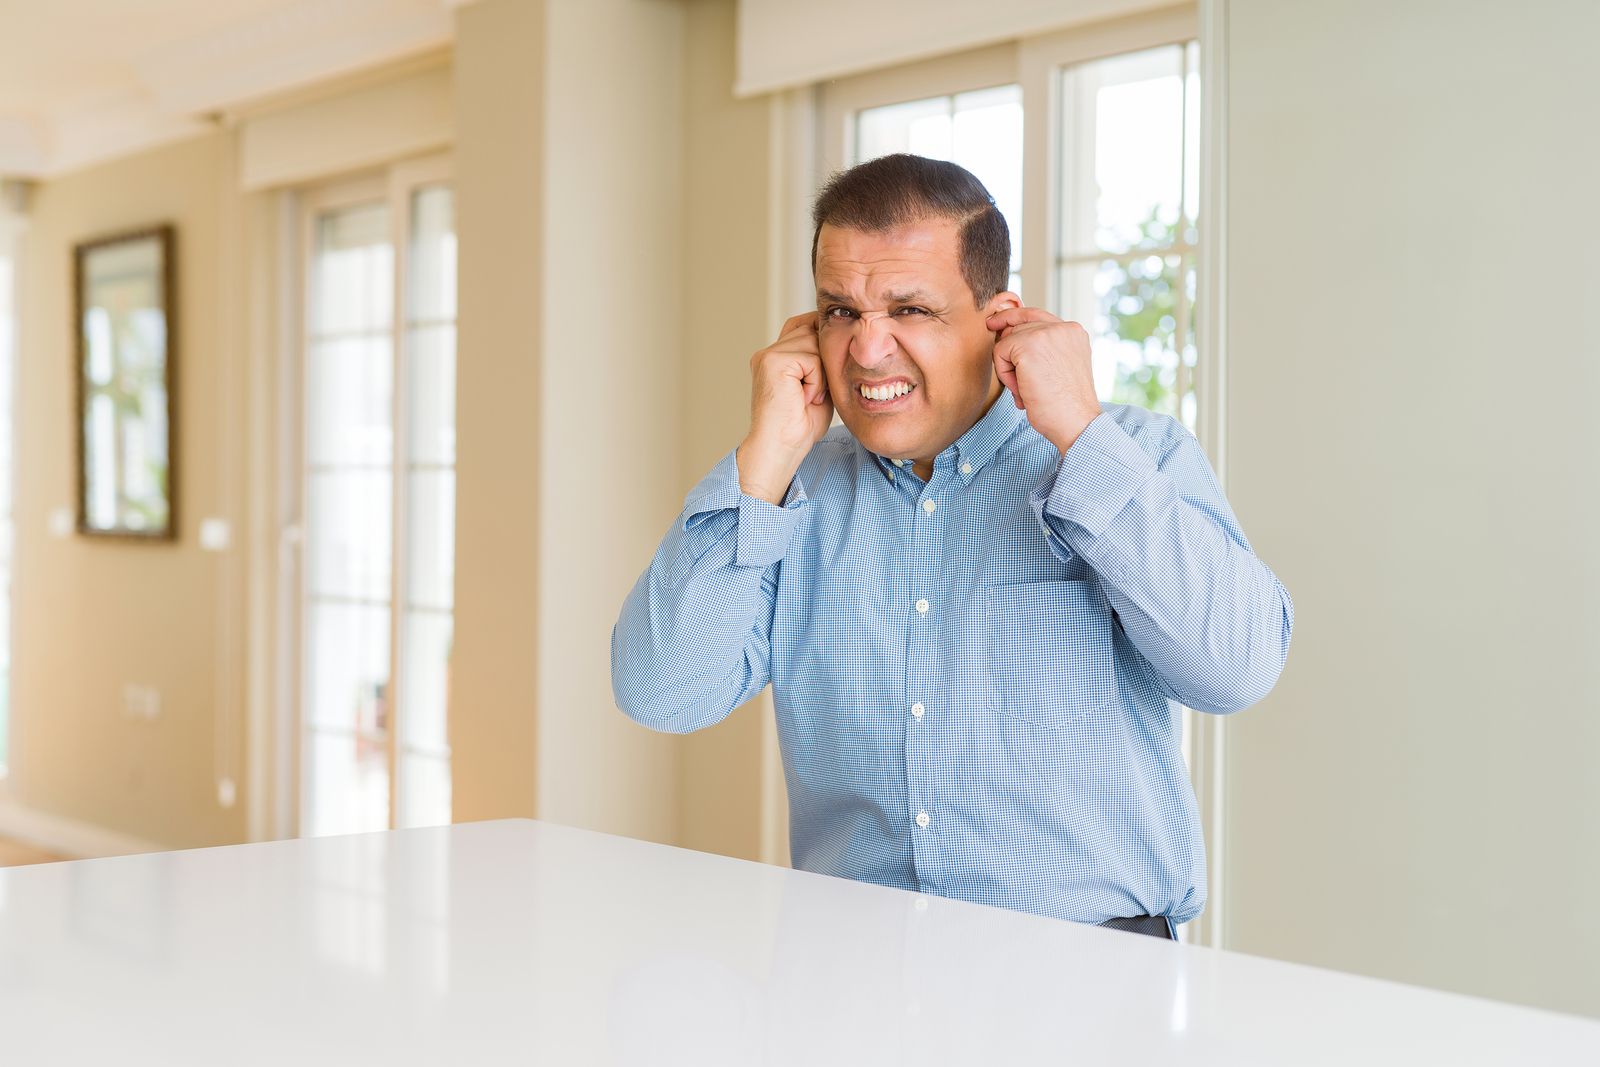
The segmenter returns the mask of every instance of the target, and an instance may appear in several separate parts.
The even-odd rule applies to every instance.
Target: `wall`
[[[24,245],[19,330],[16,511],[10,797],[19,804],[171,847],[187,847],[241,840],[245,832],[243,803],[226,810],[216,800],[214,707],[237,699],[238,671],[219,674],[242,630],[219,619],[231,559],[199,550],[196,533],[201,517],[220,513],[238,452],[223,441],[237,419],[224,405],[223,306],[229,274],[222,261],[231,140],[221,133],[178,143],[38,185]],[[76,495],[72,283],[72,245],[79,240],[162,221],[176,224],[178,277],[177,366],[177,543],[151,545],[48,534],[49,515],[58,508],[73,509]],[[122,713],[122,688],[127,683],[154,686],[161,694],[160,716],[150,722]],[[236,767],[243,754],[237,745],[229,755]]]
[[[1358,2],[1337,5],[1228,0],[1229,490],[1248,531],[1297,599],[1297,634],[1285,674],[1268,701],[1229,722],[1228,947],[1566,1011],[1599,1014],[1600,899],[1600,722],[1593,695],[1600,690],[1600,564],[1594,552],[1600,512],[1592,413],[1600,384],[1600,319],[1579,311],[1600,287],[1600,255],[1581,237],[1600,174],[1600,99],[1589,86],[1600,7],[1579,1],[1526,7]]]
[[[456,615],[450,687],[450,735],[453,769],[453,814],[456,821],[535,814],[538,679],[539,428],[544,196],[542,181],[545,46],[543,4],[491,2],[460,8],[456,25],[456,184],[458,255]]]
[[[681,501],[681,347],[683,10],[676,4],[629,0],[577,4],[488,0],[459,9],[456,41],[461,317],[458,396],[459,451],[456,633],[451,730],[458,820],[522,814],[659,841],[675,841],[679,830],[678,739],[645,731],[614,709],[609,683],[609,635],[622,599]]]
[[[767,325],[770,102],[733,99],[735,6],[732,0],[692,0],[684,5],[687,14],[684,155],[685,163],[683,292],[683,462],[675,484],[677,508],[694,484],[740,441],[748,428],[750,402],[749,357],[772,341]],[[682,845],[752,860],[760,856],[762,724],[772,716],[769,691],[716,726],[682,737]],[[641,571],[649,557],[633,560]]]

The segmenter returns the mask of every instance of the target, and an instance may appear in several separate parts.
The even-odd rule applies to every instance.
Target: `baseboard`
[[[27,807],[0,798],[0,835],[72,859],[79,859],[164,851],[169,847],[89,823]]]

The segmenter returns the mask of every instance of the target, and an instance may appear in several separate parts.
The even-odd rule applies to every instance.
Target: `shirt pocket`
[[[985,626],[990,708],[1005,715],[1046,727],[1064,727],[1079,723],[1114,702],[1117,693],[1110,611],[1092,581],[1059,579],[990,585],[985,588]]]

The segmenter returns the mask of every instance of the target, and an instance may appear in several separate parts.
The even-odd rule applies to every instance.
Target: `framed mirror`
[[[78,531],[86,535],[156,540],[175,539],[175,472],[172,428],[174,424],[174,229],[169,224],[79,244],[75,248],[76,371],[78,424]]]

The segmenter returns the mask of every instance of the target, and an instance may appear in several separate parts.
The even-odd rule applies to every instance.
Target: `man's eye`
[[[925,309],[920,307],[911,306],[898,309],[897,313],[912,313],[920,315],[925,315],[929,313]]]
[[[827,309],[825,313],[829,318],[846,318],[850,317],[855,313],[850,309],[838,306],[832,306]]]

